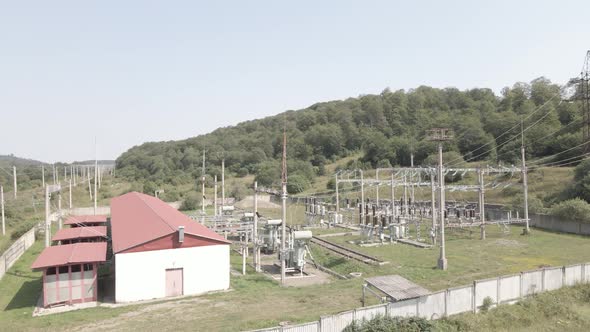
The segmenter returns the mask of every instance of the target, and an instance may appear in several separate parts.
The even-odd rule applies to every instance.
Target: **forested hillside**
[[[254,174],[261,185],[276,185],[280,180],[281,137],[284,125],[287,131],[289,180],[291,191],[297,191],[313,182],[316,176],[323,174],[326,162],[361,151],[362,157],[348,166],[365,168],[394,165],[410,165],[410,151],[414,152],[416,165],[427,163],[437,147],[425,138],[426,130],[435,127],[449,127],[455,131],[455,139],[447,143],[445,149],[453,152],[446,159],[454,164],[464,161],[480,161],[517,163],[520,157],[520,121],[523,119],[528,158],[537,158],[565,152],[549,159],[553,161],[563,160],[581,154],[582,133],[580,129],[581,113],[576,103],[562,101],[559,86],[542,77],[527,83],[517,83],[496,96],[491,89],[481,88],[462,91],[455,88],[440,89],[423,86],[407,91],[392,91],[385,89],[380,95],[364,95],[339,101],[322,102],[298,111],[288,111],[272,117],[244,122],[234,126],[217,129],[211,133],[180,141],[147,143],[131,148],[117,159],[118,174],[133,181],[161,184],[180,184],[193,183],[201,174],[202,150],[206,149],[208,178],[220,172],[221,159],[225,158],[226,168],[237,176]]]

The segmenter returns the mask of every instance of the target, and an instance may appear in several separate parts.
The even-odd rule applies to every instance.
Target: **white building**
[[[172,296],[201,294],[212,291],[228,289],[230,280],[230,242],[158,199],[141,193],[132,192],[113,199],[111,203],[111,233],[115,267],[115,302],[127,302]]]

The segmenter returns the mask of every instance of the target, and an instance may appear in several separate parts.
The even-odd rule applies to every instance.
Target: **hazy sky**
[[[46,162],[94,159],[94,136],[98,141],[98,158],[113,159],[129,148],[147,141],[177,140],[209,132],[218,127],[305,107],[316,102],[380,92],[385,88],[408,89],[423,85],[460,88],[489,87],[497,91],[518,81],[529,81],[542,75],[560,84],[579,74],[586,50],[590,48],[590,1],[293,1],[78,1],[0,1],[0,154],[13,154]]]

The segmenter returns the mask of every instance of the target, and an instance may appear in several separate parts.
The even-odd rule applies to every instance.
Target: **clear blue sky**
[[[408,89],[423,85],[460,88],[489,87],[498,92],[502,87],[544,76],[560,84],[579,73],[586,50],[590,48],[590,1],[323,1],[209,1],[2,1],[0,5],[0,152],[51,162],[94,159],[94,136],[98,141],[98,156],[102,159],[115,158],[130,147],[144,142],[181,139],[209,132],[218,127],[305,107],[316,102],[380,92],[385,88]]]

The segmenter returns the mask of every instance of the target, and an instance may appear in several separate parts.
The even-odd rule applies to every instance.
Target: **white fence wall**
[[[521,275],[519,274],[517,275],[505,276],[499,277],[499,288],[498,292],[499,296],[499,303],[508,303],[520,299],[521,295]]]
[[[4,275],[6,273],[28,248],[32,246],[35,241],[35,227],[34,227],[23,235],[12,244],[0,257],[0,280]]]
[[[491,298],[493,304],[504,303],[513,303],[529,295],[573,285],[584,282],[590,282],[590,263],[559,267],[553,267],[523,272],[516,274],[475,281],[472,285],[460,287],[451,288],[421,297],[342,312],[334,315],[321,317],[319,321],[304,324],[256,330],[256,332],[274,331],[279,332],[340,332],[353,321],[367,320],[378,315],[396,317],[422,317],[428,319],[436,319],[446,316],[467,312],[477,312],[483,303],[485,298]]]
[[[447,291],[447,315],[452,315],[469,311],[473,309],[473,286],[466,286],[464,287],[460,287],[449,289]]]

